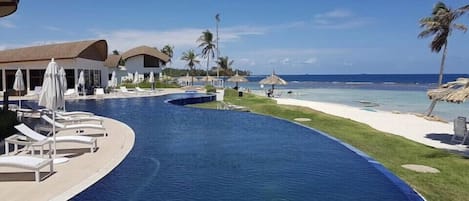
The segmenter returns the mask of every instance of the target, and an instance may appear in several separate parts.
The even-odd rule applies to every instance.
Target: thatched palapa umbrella
[[[439,88],[430,90],[427,93],[430,99],[435,100],[445,101],[449,102],[458,103],[464,102],[469,96],[469,78],[459,78],[455,81],[446,83]]]
[[[276,73],[274,71],[271,75],[263,79],[258,83],[263,84],[268,84],[272,85],[272,94],[274,90],[274,85],[287,85],[287,82],[281,78],[274,74]]]
[[[236,84],[235,88],[238,89],[238,83],[241,82],[248,82],[248,81],[245,77],[241,76],[240,77],[237,71],[236,74],[228,79],[227,81],[231,82],[235,82]]]
[[[216,79],[214,77],[210,76],[205,76],[199,79],[201,81],[208,82],[212,82]]]

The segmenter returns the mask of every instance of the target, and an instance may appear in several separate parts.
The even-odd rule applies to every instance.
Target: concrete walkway
[[[105,137],[97,131],[89,130],[85,130],[86,135],[96,136],[98,140],[98,150],[94,153],[90,153],[89,146],[72,143],[63,143],[57,144],[58,156],[69,158],[68,162],[54,166],[55,173],[50,176],[39,183],[34,181],[34,173],[23,169],[0,167],[0,194],[1,200],[17,201],[32,200],[68,200],[88,187],[106,175],[120,163],[125,158],[132,148],[134,144],[135,136],[134,131],[124,123],[109,118],[105,118],[103,124],[108,132],[108,136]],[[59,133],[59,135],[77,135],[72,131]],[[17,155],[26,155],[27,153],[21,152]],[[43,168],[44,173],[49,170]]]

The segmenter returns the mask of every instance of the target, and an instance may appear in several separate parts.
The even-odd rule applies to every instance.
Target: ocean
[[[405,113],[425,113],[431,102],[426,95],[427,90],[432,89],[437,87],[438,74],[355,74],[353,75],[278,75],[289,83],[288,85],[280,86],[275,86],[275,93],[281,97],[315,101],[328,102],[342,104],[362,108],[372,112],[377,110],[390,111]],[[458,116],[464,116],[469,117],[469,103],[457,104],[453,103],[439,102],[435,108],[434,114],[450,122]],[[248,88],[256,94],[265,95],[266,90],[272,86],[261,86],[258,82],[268,75],[248,76],[249,83],[239,83],[240,87]],[[452,81],[460,77],[469,77],[467,74],[446,74],[444,77],[444,82]],[[226,83],[227,87],[234,86],[234,83]]]

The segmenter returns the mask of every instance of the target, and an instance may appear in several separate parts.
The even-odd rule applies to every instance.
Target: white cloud
[[[11,22],[7,20],[0,20],[0,27],[5,28],[16,28],[16,25]]]
[[[354,63],[345,61],[343,63],[344,66],[349,66],[349,67],[354,65],[352,64]]]
[[[246,58],[242,58],[236,61],[235,59],[235,63],[237,63],[237,66],[240,66],[240,68],[243,68],[247,66],[251,67],[256,65],[256,62],[250,59]]]
[[[350,17],[354,15],[351,11],[343,9],[336,9],[322,14],[318,14],[314,17],[317,18],[343,18]]]
[[[254,55],[257,57],[263,57],[267,56],[271,58],[294,57],[309,57],[312,55],[342,55],[352,53],[358,49],[356,48],[316,48],[318,49],[310,48],[270,48],[268,49],[264,49],[252,51],[246,51],[245,53],[249,55]],[[268,59],[269,63],[277,63],[277,59]],[[269,62],[271,61],[276,61],[274,62]]]
[[[348,10],[342,9],[337,9],[324,13],[315,15],[313,19],[313,23],[316,28],[325,29],[349,29],[363,26],[367,24],[371,23],[372,20],[368,18],[358,17],[352,12]]]
[[[273,64],[278,63],[278,60],[276,59],[270,59],[266,62],[269,64]]]
[[[92,30],[96,36],[107,40],[111,50],[118,49],[116,50],[124,51],[137,46],[143,45],[161,47],[167,44],[175,45],[176,51],[189,48],[195,48],[199,45],[196,41],[200,36],[202,32],[206,30],[201,28],[179,28],[181,29],[165,30],[161,31],[157,30],[121,29],[119,30]],[[219,30],[220,46],[223,47],[223,43],[227,43],[240,40],[246,36],[251,36],[262,35],[272,31],[286,29],[303,26],[306,23],[299,21],[301,22],[293,22],[285,24],[256,26],[254,25],[243,25],[228,27],[223,27]],[[47,27],[51,30],[53,30],[57,27]],[[209,30],[214,34],[215,34],[214,30]]]
[[[313,58],[309,58],[302,63],[306,64],[314,64],[318,62],[318,59],[315,57],[311,57]]]
[[[62,31],[62,29],[58,27],[52,26],[43,26],[44,29],[51,31]]]
[[[290,62],[290,58],[285,58],[280,62],[283,64],[289,64]]]

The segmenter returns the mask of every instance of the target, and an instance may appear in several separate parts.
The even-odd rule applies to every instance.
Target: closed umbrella
[[[231,82],[235,82],[236,84],[235,88],[238,89],[238,83],[241,82],[248,82],[248,81],[245,77],[241,76],[240,77],[237,71],[236,74],[228,79],[227,81]]]
[[[57,63],[52,58],[46,69],[44,76],[44,81],[43,81],[41,93],[39,97],[38,105],[43,106],[52,111],[52,118],[55,123],[55,113],[57,109],[64,106],[64,92],[62,89],[62,85],[61,80],[59,77],[59,67]],[[54,163],[60,163],[65,162],[68,160],[65,158],[56,159],[56,127],[54,123],[52,126],[53,141],[54,153],[53,155]]]
[[[15,74],[15,78],[13,86],[13,89],[18,92],[19,100],[19,109],[21,109],[21,100],[20,91],[26,90],[25,89],[25,85],[24,83],[22,71],[19,69],[18,69]]]
[[[152,89],[153,91],[154,89],[154,84],[155,82],[154,75],[153,71],[150,72],[149,83],[151,83]]]
[[[127,79],[129,81],[133,81],[133,79],[134,81],[133,74],[128,72]]]
[[[139,80],[139,75],[137,71],[134,73],[133,84],[137,84],[138,86]]]
[[[59,77],[61,85],[61,88],[64,93],[65,93],[66,89],[67,91],[67,86],[66,73],[63,67],[60,67],[59,73]],[[65,98],[62,100],[64,101],[63,105],[63,109],[65,112]]]
[[[259,83],[264,85],[267,84],[272,85],[271,91],[272,95],[274,90],[274,85],[287,85],[287,82],[281,78],[274,74],[276,73],[274,71],[271,75],[261,80]]]
[[[86,97],[85,85],[85,81],[84,74],[83,70],[82,70],[79,75],[78,84],[79,85],[81,86],[82,92]]]
[[[111,86],[109,86],[114,88],[117,87],[117,79],[115,69],[112,73],[111,78]]]

